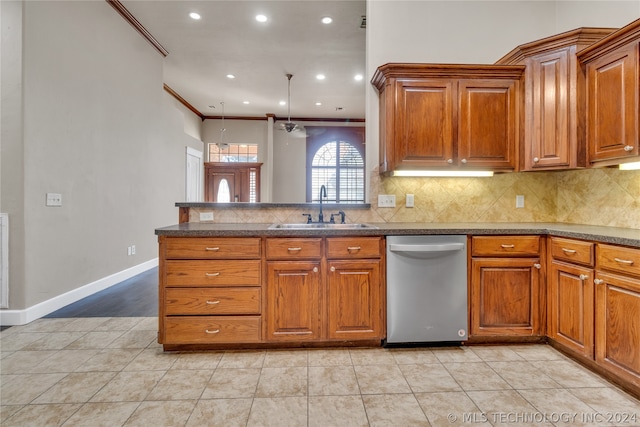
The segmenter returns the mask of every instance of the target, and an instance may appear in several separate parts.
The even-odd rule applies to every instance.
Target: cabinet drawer
[[[260,258],[260,238],[176,238],[166,238],[165,258],[170,259],[256,259]]]
[[[380,258],[380,237],[350,237],[344,238],[327,238],[327,258],[334,259],[365,258]]]
[[[164,327],[165,338],[163,344],[196,344],[219,343],[254,342],[260,341],[260,316],[254,316],[228,317],[221,316],[185,316],[181,317],[164,317]]]
[[[640,250],[622,247],[603,244],[597,244],[597,269],[604,269],[625,274],[640,276]]]
[[[540,236],[474,236],[472,239],[472,256],[538,256],[540,251]]]
[[[270,238],[266,240],[266,255],[268,259],[299,259],[320,258],[321,256],[322,238]]]
[[[170,260],[165,262],[166,278],[166,286],[261,286],[260,260],[228,260],[186,261]]]
[[[261,288],[241,288],[167,288],[165,292],[165,315],[199,315],[260,314],[261,304]]]
[[[594,243],[575,240],[553,237],[551,239],[551,254],[554,259],[560,260],[592,266],[594,265]]]

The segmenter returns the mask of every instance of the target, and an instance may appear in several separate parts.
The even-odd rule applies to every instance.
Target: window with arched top
[[[364,154],[364,128],[330,127],[306,127],[307,133],[307,202],[318,202],[321,185],[325,186],[327,190],[327,201],[339,203],[363,203],[365,199]]]

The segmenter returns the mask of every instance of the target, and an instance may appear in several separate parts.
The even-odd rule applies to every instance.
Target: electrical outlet
[[[132,247],[130,246],[128,246],[127,251],[127,255],[130,256],[132,255]]]
[[[59,193],[46,193],[46,206],[58,207],[62,206],[62,195]]]
[[[200,211],[199,216],[200,221],[212,221],[214,220],[214,216],[213,212],[201,212]]]
[[[414,206],[414,194],[406,194],[406,196],[405,207],[409,208],[413,208]]]
[[[397,206],[396,205],[396,200],[395,195],[378,195],[378,207],[381,208],[388,207],[388,208]]]
[[[131,248],[131,255],[135,255],[136,253],[136,249],[135,245],[132,245]]]
[[[516,195],[516,208],[524,208],[524,195]]]

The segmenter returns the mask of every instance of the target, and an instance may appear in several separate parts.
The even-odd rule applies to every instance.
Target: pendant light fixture
[[[288,99],[287,103],[288,107],[288,117],[287,122],[282,124],[283,129],[289,133],[295,130],[300,130],[297,124],[291,121],[291,106],[290,108],[291,100],[291,78],[294,76],[291,74],[286,74],[288,81]]]
[[[224,140],[224,136],[226,131],[225,124],[225,117],[224,102],[220,102],[220,103],[222,107],[222,126],[220,130],[220,139],[218,143],[217,144],[218,148],[222,150],[228,147],[228,145]]]

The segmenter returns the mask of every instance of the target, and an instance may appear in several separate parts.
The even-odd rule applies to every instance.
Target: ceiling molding
[[[129,11],[119,0],[105,0],[111,6],[128,22],[157,50],[163,57],[167,56],[169,52],[154,38],[151,34]]]
[[[163,84],[163,88],[178,101],[195,114],[203,121],[206,117],[181,96],[166,84]]]

